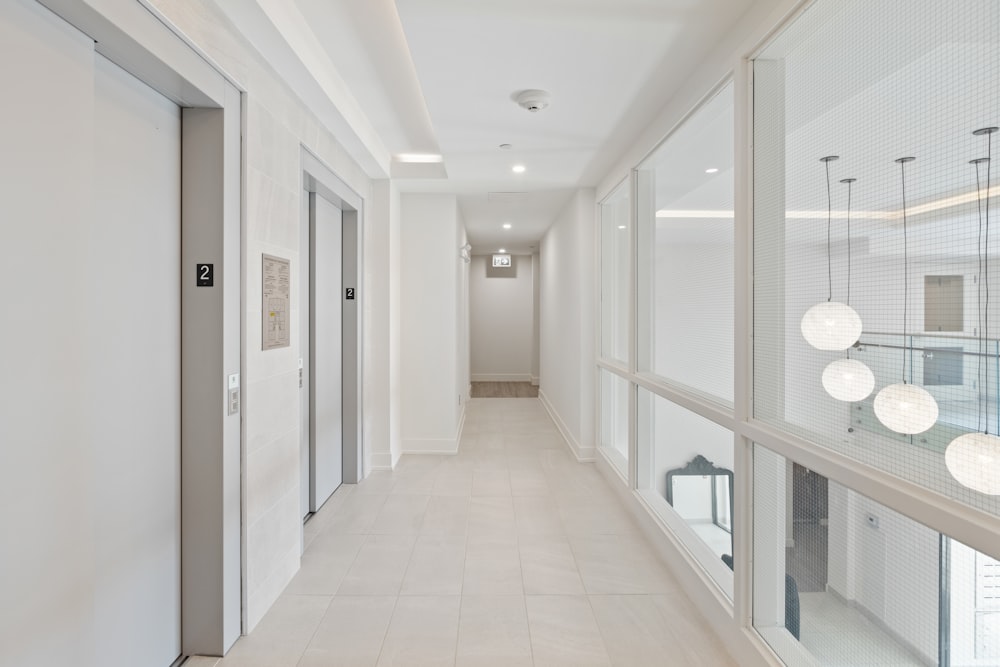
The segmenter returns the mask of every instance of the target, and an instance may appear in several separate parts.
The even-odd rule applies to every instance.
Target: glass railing
[[[875,375],[875,389],[869,397],[851,406],[851,428],[867,431],[942,453],[952,440],[963,433],[987,430],[996,434],[1000,420],[1000,341],[944,334],[907,335],[865,332],[857,345],[848,352],[850,356],[866,364]],[[938,420],[928,431],[912,436],[897,433],[885,427],[876,417],[873,407],[875,397],[881,388],[904,381],[923,387],[936,399],[939,410]]]

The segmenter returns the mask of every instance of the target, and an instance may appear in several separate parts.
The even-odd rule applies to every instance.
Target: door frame
[[[362,392],[363,362],[363,309],[361,304],[365,296],[363,282],[363,245],[364,199],[305,147],[301,147],[302,183],[300,190],[304,196],[315,193],[332,203],[342,211],[343,244],[342,249],[342,287],[354,289],[354,300],[342,299],[342,355],[343,483],[356,484],[363,478],[364,447],[363,436],[363,396]]]
[[[145,2],[98,3],[93,0],[37,0],[40,4],[96,41],[94,50],[182,108],[181,299],[181,655],[224,655],[245,628],[245,553],[242,409],[229,414],[230,378],[235,375],[235,398],[239,400],[245,346],[243,288],[243,174],[242,133],[244,125],[243,91]],[[196,287],[196,264],[214,264],[214,287]]]

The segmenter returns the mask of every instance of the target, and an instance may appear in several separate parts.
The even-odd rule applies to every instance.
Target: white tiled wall
[[[244,399],[247,605],[248,631],[257,623],[299,568],[301,520],[299,502],[299,397],[297,377],[298,337],[294,327],[299,309],[297,285],[292,285],[292,345],[287,349],[261,351],[261,255],[265,253],[291,259],[293,277],[299,257],[299,236],[301,184],[301,147],[306,147],[370,204],[371,183],[358,164],[276,76],[258,54],[236,33],[215,7],[203,0],[151,0],[151,4],[201,49],[246,92],[245,163],[245,266],[246,280]],[[389,235],[377,234],[371,248],[366,245],[366,273],[387,269]],[[365,406],[376,418],[366,417],[367,428],[388,420],[388,406]],[[366,459],[389,449],[383,436],[367,444]],[[366,294],[373,304],[388,303],[388,284],[380,285],[384,295],[371,291]],[[388,378],[383,371],[373,382],[386,384],[385,390],[374,395],[388,397]],[[389,221],[387,215],[365,220],[366,226]],[[375,350],[366,340],[365,349],[389,357],[386,349]],[[370,383],[366,374],[366,393]]]

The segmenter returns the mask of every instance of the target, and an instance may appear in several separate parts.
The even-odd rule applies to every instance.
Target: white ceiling
[[[536,245],[575,188],[594,186],[669,100],[674,91],[751,5],[752,0],[361,0],[216,0],[238,27],[253,18],[255,31],[250,39],[265,56],[294,54],[312,76],[324,83],[332,101],[359,109],[378,138],[362,136],[360,142],[393,155],[404,153],[441,153],[443,165],[402,165],[393,160],[391,170],[402,190],[457,193],[474,252],[488,252],[508,244],[523,252]],[[511,98],[517,91],[536,87],[552,92],[551,107],[534,115],[520,108]],[[258,26],[265,15],[277,28],[269,31]],[[511,173],[515,162],[526,166],[524,175]],[[499,150],[500,143],[512,143],[512,150]],[[522,193],[491,198],[487,193]]]

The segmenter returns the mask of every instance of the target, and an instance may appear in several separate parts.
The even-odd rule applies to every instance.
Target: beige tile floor
[[[576,463],[538,399],[473,399],[469,404],[458,456],[404,456],[394,472],[376,472],[357,486],[344,485],[305,526],[306,547],[300,571],[256,629],[237,643],[224,660],[191,658],[186,667],[453,667],[725,666],[734,664],[640,533],[612,489],[592,464]]]

